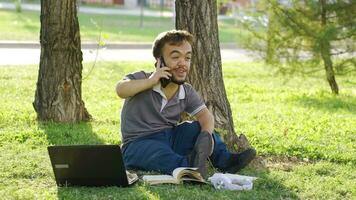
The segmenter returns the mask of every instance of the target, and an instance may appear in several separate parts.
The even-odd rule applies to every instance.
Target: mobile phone
[[[160,79],[161,85],[164,89],[171,81],[170,77],[169,79],[165,78],[162,78]],[[166,64],[163,58],[164,57],[160,57],[160,62],[161,60],[160,67],[163,68],[161,67],[166,66]]]

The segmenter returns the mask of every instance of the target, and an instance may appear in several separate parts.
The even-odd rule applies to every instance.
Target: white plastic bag
[[[216,173],[211,177],[207,179],[213,184],[213,185],[215,189],[237,190],[251,190],[253,187],[253,180],[254,180],[258,179],[255,177],[245,176],[233,174],[228,174]]]

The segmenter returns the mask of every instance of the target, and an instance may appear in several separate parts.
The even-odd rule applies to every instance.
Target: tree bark
[[[190,72],[188,80],[200,94],[203,98],[209,110],[211,111],[215,118],[215,126],[218,128],[223,129],[226,133],[222,135],[224,140],[229,148],[237,150],[237,144],[240,144],[238,148],[245,148],[247,141],[241,143],[234,130],[232,115],[230,105],[227,98],[223,80],[218,32],[217,15],[217,7],[216,0],[206,0],[202,1],[188,0],[176,0],[176,29],[186,30],[193,34],[195,38],[193,49],[193,53]]]
[[[335,74],[333,69],[333,65],[330,54],[330,43],[327,41],[323,41],[323,42],[321,45],[321,56],[323,60],[326,73],[326,77],[330,87],[333,93],[337,95],[339,92],[338,84],[337,83],[335,78]]]
[[[86,109],[82,97],[81,87],[82,81],[82,59],[81,44],[76,4],[76,0],[41,0],[41,26],[40,35],[41,51],[39,72],[35,97],[33,104],[39,120],[44,121],[73,122],[89,120],[91,116]]]
[[[322,36],[324,37],[320,39],[320,52],[324,63],[324,67],[326,71],[326,77],[330,87],[332,91],[332,93],[337,94],[339,93],[339,91],[337,83],[335,79],[335,75],[331,58],[330,52],[331,47],[330,42],[327,36]],[[320,0],[321,12],[321,26],[326,28],[327,22],[326,0]]]

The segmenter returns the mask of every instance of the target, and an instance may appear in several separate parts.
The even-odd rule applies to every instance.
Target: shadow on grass
[[[329,112],[345,111],[346,112],[355,113],[356,111],[356,97],[350,96],[308,96],[303,95],[303,96],[292,97],[291,101],[295,101],[299,104],[305,107],[310,107],[322,110]]]
[[[130,187],[125,188],[113,187],[100,187],[96,188],[80,187],[68,187],[58,188],[58,198],[61,199],[188,199],[186,200],[195,199],[300,199],[295,192],[283,185],[282,181],[275,177],[266,169],[262,169],[256,170],[250,168],[242,171],[241,174],[259,177],[254,183],[254,188],[250,191],[236,191],[216,190],[212,185],[188,184],[175,185],[173,184],[164,184],[152,186],[141,181]]]
[[[65,123],[43,122],[39,124],[39,128],[45,131],[48,141],[50,145],[57,145],[92,144],[101,144],[104,142],[97,135],[97,134],[93,132],[90,122],[73,123],[63,124]]]

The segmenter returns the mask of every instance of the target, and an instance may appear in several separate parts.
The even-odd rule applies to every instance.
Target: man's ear
[[[155,61],[154,67],[157,68],[157,66],[159,58],[156,58],[155,56],[156,63]]]

